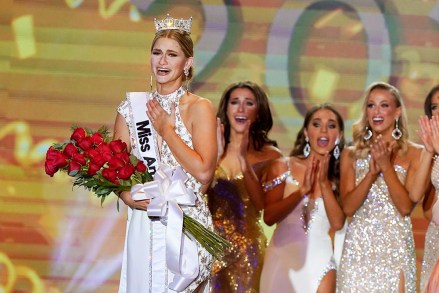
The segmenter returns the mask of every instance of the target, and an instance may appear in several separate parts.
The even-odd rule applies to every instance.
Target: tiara
[[[179,19],[175,19],[171,17],[170,17],[168,13],[167,16],[162,20],[158,20],[156,17],[154,20],[156,33],[163,30],[173,29],[182,30],[188,33],[189,34],[191,33],[192,17],[188,18],[190,19],[185,20],[181,18]]]

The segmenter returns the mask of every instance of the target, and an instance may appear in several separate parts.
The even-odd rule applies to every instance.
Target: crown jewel
[[[171,17],[170,17],[168,13],[167,16],[162,20],[158,20],[156,17],[154,20],[156,33],[163,30],[174,29],[182,30],[188,33],[189,34],[191,33],[192,17],[188,18],[190,19],[185,20],[181,18],[179,19],[175,19]]]

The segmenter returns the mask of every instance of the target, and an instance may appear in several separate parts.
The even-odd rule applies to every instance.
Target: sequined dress
[[[215,262],[212,277],[212,292],[217,292],[230,293],[234,292],[241,293],[259,292],[259,283],[265,249],[267,241],[261,225],[261,212],[255,210],[246,191],[242,175],[239,175],[234,178],[228,178],[223,169],[219,165],[216,170],[214,179],[210,188],[207,192],[209,208],[212,214],[215,229],[219,235],[229,241],[232,245],[232,252],[220,262]]]
[[[410,216],[401,216],[391,199],[387,190],[387,186],[382,176],[379,176],[377,180],[373,183],[367,197],[360,208],[356,211],[347,228],[344,246],[337,278],[337,292],[398,292],[399,282],[401,271],[404,275],[406,293],[416,292],[416,271],[414,241]],[[370,155],[364,159],[356,159],[355,166],[356,184],[360,183],[368,172]],[[404,183],[406,179],[407,170],[395,164],[394,168],[400,181]]]
[[[435,202],[433,208],[433,213],[432,217],[433,219],[429,224],[426,234],[425,238],[424,255],[422,264],[421,279],[420,288],[423,293],[427,284],[432,271],[436,263],[439,259],[439,224],[439,220],[435,223],[434,219],[439,219],[439,161],[436,157],[432,170],[431,175],[431,180],[435,189]]]
[[[161,221],[146,217],[145,231],[149,236],[149,243],[144,245],[149,248],[147,259],[138,260],[147,263],[150,273],[145,273],[143,279],[137,282],[149,282],[149,292],[175,292],[167,287],[172,280],[173,274],[166,268],[166,249],[164,249],[166,237],[166,226]],[[200,191],[201,185],[192,175],[187,172],[186,173],[189,178],[185,183],[186,186],[193,189],[198,198],[196,206],[192,207],[188,207],[185,213],[198,221],[207,227],[213,230],[211,215]],[[195,281],[182,292],[186,293],[193,292],[203,282],[209,278],[213,261],[212,256],[196,241],[198,249],[199,273]],[[136,139],[135,134],[134,124],[130,102],[126,98],[119,106],[117,110],[124,117],[129,128],[132,151],[133,154],[140,158],[139,145]],[[175,131],[179,136],[189,147],[193,148],[191,135],[185,126],[180,115],[179,107],[176,107],[175,118]],[[179,100],[185,91],[181,88],[168,96],[160,96],[156,94],[154,97],[165,110],[170,114],[170,108],[172,103],[179,104]],[[179,165],[166,142],[162,141],[161,146],[158,146],[159,154],[161,163],[166,164],[174,168]],[[132,290],[127,290],[127,275],[125,257],[122,269],[119,293],[130,292],[136,292]],[[146,212],[138,210],[133,210],[133,213],[146,213]],[[127,245],[126,242],[124,254],[126,255]],[[128,230],[130,218],[128,218],[127,228]],[[208,292],[208,288],[202,292]]]
[[[304,197],[300,203],[281,221],[277,225],[267,249],[264,261],[264,265],[261,278],[261,293],[281,292],[285,293],[296,292],[301,293],[316,292],[324,276],[331,270],[335,270],[336,268],[331,238],[328,233],[330,229],[330,225],[325,208],[323,198],[319,197],[314,200]],[[276,186],[285,180],[286,184],[284,190],[284,199],[299,188],[299,183],[290,175],[290,171],[279,176],[280,180],[274,180]],[[310,211],[307,206],[313,203]]]

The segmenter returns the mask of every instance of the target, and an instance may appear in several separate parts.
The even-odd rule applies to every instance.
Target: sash
[[[159,164],[159,160],[156,139],[156,133],[146,113],[147,111],[146,103],[153,96],[148,92],[128,92],[127,96],[133,115],[134,127],[136,138],[139,148],[139,152],[143,160],[148,168],[148,172],[152,175],[156,173]]]
[[[126,293],[149,292],[156,289],[152,283],[152,277],[151,253],[152,245],[151,240],[148,235],[152,232],[152,225],[146,212],[128,208],[128,214],[126,236],[119,293]],[[156,133],[147,114],[146,102],[151,98],[151,94],[147,92],[127,92],[126,96],[128,101],[131,114],[131,120],[133,123],[130,127],[130,132],[135,134],[135,138],[137,143],[139,159],[143,161],[148,168],[148,172],[152,174],[156,173],[159,159],[156,140]]]
[[[162,291],[164,279],[168,278],[162,267],[162,263],[166,264],[166,268],[172,275],[172,281],[168,284],[168,288],[177,292],[183,291],[195,280],[199,273],[198,252],[195,240],[190,238],[182,233],[183,225],[183,208],[195,205],[196,197],[192,190],[186,188],[184,182],[188,179],[181,167],[174,171],[166,165],[160,165],[156,140],[156,133],[147,115],[146,103],[151,97],[151,93],[145,92],[130,92],[126,94],[131,107],[133,125],[139,153],[148,168],[148,172],[154,175],[154,181],[135,185],[131,188],[131,197],[136,200],[150,199],[150,204],[147,212],[128,208],[128,223],[125,247],[126,251],[124,265],[126,269],[124,282],[126,282],[126,292],[130,293]],[[155,237],[150,234],[154,233],[149,225],[149,217],[162,218],[167,224],[165,238],[157,239],[157,243],[152,246],[151,240]],[[165,259],[160,260],[160,255],[166,255]],[[166,250],[166,252],[159,252],[155,249]],[[163,229],[159,226],[154,229]]]

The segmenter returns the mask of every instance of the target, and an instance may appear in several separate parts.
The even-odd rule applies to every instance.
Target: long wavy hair
[[[251,91],[254,95],[256,99],[257,109],[257,119],[251,124],[249,132],[252,144],[255,150],[260,151],[266,144],[277,146],[277,142],[268,138],[268,134],[273,125],[273,121],[269,103],[268,97],[264,90],[258,85],[250,81],[244,81],[231,84],[223,93],[218,108],[217,116],[221,121],[224,126],[225,148],[230,142],[230,135],[231,129],[230,122],[227,116],[227,109],[232,91],[239,88],[245,88]]]
[[[302,128],[298,132],[294,146],[291,152],[290,151],[290,156],[304,158],[303,151],[307,142],[306,143],[305,129],[308,129],[310,123],[315,113],[321,110],[325,109],[331,111],[336,117],[337,122],[340,132],[344,134],[344,122],[342,116],[331,104],[325,103],[323,104],[317,105],[312,108],[306,113],[303,124]],[[337,160],[333,155],[331,155],[329,164],[328,173],[328,178],[333,184],[335,193],[338,197],[339,191],[340,167],[340,156]],[[340,152],[342,151],[345,145],[345,139],[343,134],[340,138],[339,145]]]
[[[402,132],[402,137],[396,141],[403,154],[407,151],[408,145],[408,138],[409,136],[406,109],[399,91],[396,87],[384,82],[375,82],[370,85],[366,91],[363,98],[362,112],[360,118],[353,125],[353,143],[355,147],[355,153],[356,157],[365,158],[369,152],[373,139],[365,140],[364,137],[366,133],[366,127],[371,130],[371,127],[368,122],[367,111],[367,107],[370,94],[377,89],[386,90],[391,94],[396,104],[396,106],[400,108],[401,112],[398,123],[400,131]]]
[[[176,41],[180,46],[186,58],[194,57],[194,47],[193,42],[190,36],[187,32],[181,30],[173,29],[169,29],[167,30],[162,30],[157,32],[152,42],[150,51],[151,53],[158,39],[163,38],[168,38]],[[189,69],[189,73],[187,77],[183,73],[183,80],[188,82],[192,79],[194,75],[194,70],[192,65]]]
[[[432,111],[431,106],[432,102],[432,98],[438,91],[439,93],[439,85],[437,85],[431,89],[426,98],[424,104],[424,111],[426,115],[430,118],[432,118]]]

